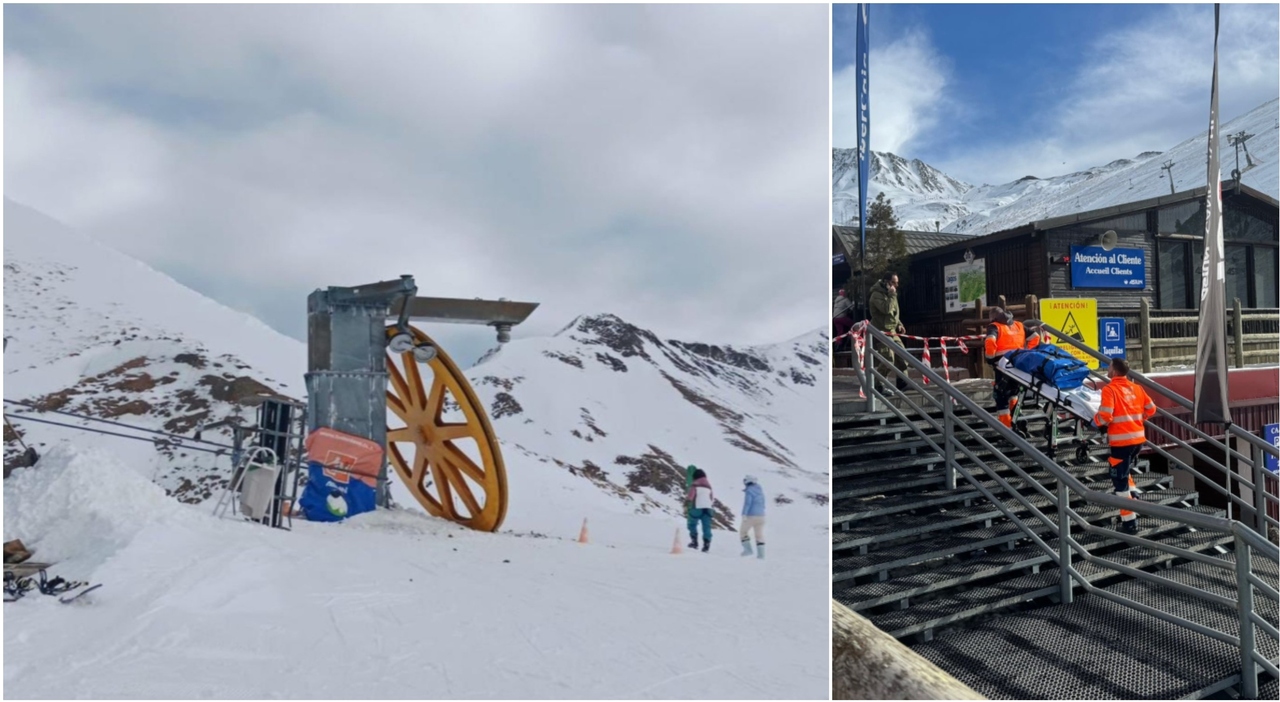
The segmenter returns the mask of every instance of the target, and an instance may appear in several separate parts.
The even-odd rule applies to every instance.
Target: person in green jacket
[[[897,294],[899,279],[896,273],[888,270],[872,288],[869,297],[870,323],[891,338],[898,347],[903,347],[899,334],[905,333],[905,329],[900,321],[900,311]],[[902,351],[893,355],[893,365],[905,373],[908,367]],[[884,377],[890,377],[889,365],[878,361],[875,368]],[[899,390],[903,390],[908,386],[903,378],[894,376],[896,380],[895,385]],[[878,349],[879,354],[886,355],[890,353],[890,349]]]

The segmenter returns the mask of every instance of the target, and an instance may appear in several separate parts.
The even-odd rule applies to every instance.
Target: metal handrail
[[[1071,603],[1075,585],[1085,591],[1240,648],[1241,656],[1241,696],[1256,699],[1258,667],[1276,675],[1276,666],[1258,653],[1254,631],[1255,625],[1272,634],[1272,629],[1253,608],[1254,588],[1262,583],[1250,571],[1250,555],[1255,552],[1280,563],[1280,548],[1238,521],[1094,491],[999,421],[909,353],[898,353],[898,347],[883,332],[868,324],[864,327],[869,339],[863,368],[859,369],[871,399],[885,399],[875,385],[881,377],[876,361],[893,368],[893,374],[945,410],[942,426],[905,395],[901,398],[935,430],[944,431],[948,471],[959,470],[1061,569],[1060,588],[1061,602]],[[1237,573],[1237,599],[1233,600],[1088,553],[1071,535],[1071,522],[1079,523],[1088,533],[1109,532],[1109,537]],[[1189,526],[1231,534],[1235,542],[1236,560],[1235,565],[1173,546],[1105,529],[1089,523],[1070,506],[1069,491],[1074,491],[1087,502],[1110,506]],[[1202,599],[1239,609],[1240,637],[1235,637],[1095,586],[1071,564],[1073,552],[1080,552],[1082,559],[1116,572]],[[964,408],[1059,481],[1056,498],[1050,497],[1059,509],[1058,523],[1049,519],[952,434],[955,425],[977,439],[1030,484],[1038,483],[951,411],[952,402]],[[958,463],[951,451],[957,448],[991,475],[1021,505],[1048,525],[1060,542],[1056,553],[1033,529],[1017,518]],[[878,341],[942,391],[937,400],[878,352],[874,341]],[[942,451],[911,419],[891,402],[885,405],[936,451]],[[1258,593],[1270,600],[1280,600],[1275,590],[1263,586]],[[1249,442],[1272,453],[1275,449],[1259,439]],[[1187,400],[1160,388],[1155,391],[1174,396],[1170,399],[1185,405]],[[1151,383],[1139,375],[1139,383]]]
[[[1070,488],[1088,501],[1133,511],[1153,517],[1185,522],[1197,527],[1225,532],[1230,532],[1232,521],[1223,518],[1204,515],[1162,505],[1145,503],[1091,490],[1072,475],[1037,449],[1028,441],[998,422],[986,421],[1002,439],[1011,443],[1039,465],[1061,480],[1065,480]],[[957,390],[930,368],[906,354],[902,355],[909,364],[976,417],[984,418],[990,416],[988,411],[979,407],[971,398]],[[865,328],[871,336],[887,346],[894,343],[879,330],[869,325]],[[872,367],[869,376],[879,373]]]
[[[1139,372],[1130,370],[1128,376],[1147,389],[1153,390],[1170,400],[1189,410],[1195,409],[1192,401],[1171,390],[1152,381]],[[1258,437],[1249,432],[1242,430],[1235,423],[1226,424],[1226,431],[1233,436],[1242,439],[1267,453],[1280,457],[1280,450]],[[1073,347],[1078,349],[1105,363],[1110,363],[1111,358],[1089,347],[1066,335],[1061,331],[1047,324],[1042,324],[1041,328],[1050,332]]]
[[[1157,408],[1157,415],[1165,418],[1222,451],[1224,455],[1249,468],[1254,479],[1250,480],[1217,461],[1194,449],[1158,425],[1150,425],[1157,433],[1165,435],[1181,448],[1190,451],[1205,463],[1215,468],[1224,478],[1225,487],[1205,477],[1185,462],[1171,455],[1155,444],[1151,444],[1152,448],[1180,468],[1200,478],[1202,482],[1228,500],[1228,516],[1231,516],[1231,507],[1237,505],[1247,514],[1252,514],[1257,528],[1264,529],[1268,524],[1280,527],[1280,520],[1271,517],[1262,507],[1267,503],[1280,504],[1280,498],[1256,486],[1261,470],[1253,458],[1233,449],[1229,443],[1220,441],[1197,427],[1162,408]],[[1128,376],[1140,385],[1187,409],[1192,409],[1193,403],[1177,393],[1152,381],[1136,371],[1131,370]],[[1280,450],[1234,424],[1226,424],[1226,433],[1241,439],[1267,453],[1280,457]],[[1058,339],[1104,363],[1110,363],[1110,358],[1070,337],[1050,325],[1042,325],[1042,328],[1054,334]],[[1232,480],[1238,486],[1250,489],[1255,495],[1255,504],[1251,504],[1233,493]]]

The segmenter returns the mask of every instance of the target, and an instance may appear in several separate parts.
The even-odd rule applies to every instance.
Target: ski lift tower
[[[478,530],[496,531],[505,516],[507,501],[505,470],[497,440],[484,407],[460,369],[436,343],[409,321],[486,325],[495,328],[499,344],[509,341],[511,328],[525,320],[539,304],[522,302],[419,297],[413,277],[405,274],[399,279],[352,287],[335,287],[314,291],[308,298],[308,430],[326,427],[374,441],[388,450],[378,478],[378,504],[387,506],[388,461],[423,508],[432,514]]]

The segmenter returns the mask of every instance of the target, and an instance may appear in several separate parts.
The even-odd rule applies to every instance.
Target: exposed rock
[[[498,419],[507,416],[514,416],[523,412],[523,408],[513,396],[506,392],[500,392],[495,395],[490,414],[493,419]]]
[[[194,353],[177,354],[174,358],[175,362],[191,366],[198,369],[202,369],[206,367],[207,361],[202,355]]]
[[[651,360],[645,348],[647,342],[661,347],[661,342],[651,332],[639,328],[613,315],[605,315],[579,317],[571,327],[578,332],[573,338],[584,344],[606,346],[624,358],[639,356]]]
[[[669,339],[667,343],[686,352],[741,369],[759,372],[768,372],[772,369],[767,362],[746,352],[738,351],[731,348],[705,344],[706,343],[688,343]]]
[[[556,352],[543,351],[544,356],[558,360],[562,362],[580,369],[584,368],[583,362],[578,356]]]
[[[241,404],[247,401],[264,397],[275,398],[283,398],[278,393],[262,383],[247,376],[242,376],[227,378],[211,375],[206,375],[197,383],[201,386],[208,387],[210,395],[215,399],[224,402],[235,404]]]
[[[627,372],[628,368],[624,362],[606,353],[596,353],[596,359],[603,364],[609,367],[616,372]]]
[[[630,491],[641,494],[645,487],[666,495],[683,496],[685,491],[685,475],[686,467],[675,462],[672,456],[656,446],[649,445],[650,451],[638,457],[618,456],[614,464],[634,467],[627,475],[627,486]],[[713,524],[722,528],[733,529],[734,517],[732,511],[718,499],[714,503],[714,510]]]

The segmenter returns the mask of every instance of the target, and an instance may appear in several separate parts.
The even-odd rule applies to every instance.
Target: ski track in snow
[[[5,691],[12,698],[420,698],[427,697],[638,698],[820,698],[826,694],[826,582],[812,576],[826,565],[823,553],[787,554],[788,544],[775,543],[771,561],[741,558],[733,538],[718,539],[711,553],[667,554],[665,549],[475,534],[408,512],[380,514],[370,520],[422,528],[420,535],[302,523],[291,533],[214,519],[191,508],[183,529],[162,521],[148,526],[95,575],[108,584],[82,605],[65,606],[38,595],[5,606]]]

